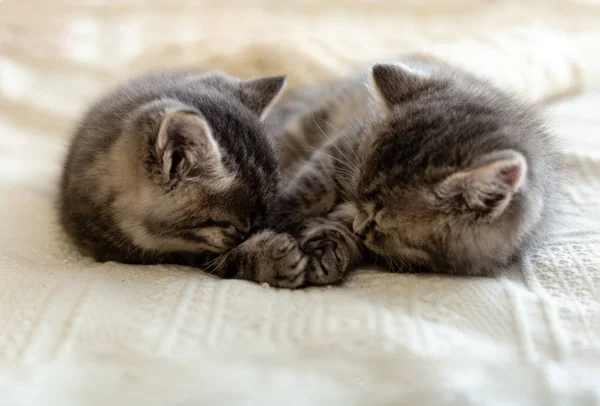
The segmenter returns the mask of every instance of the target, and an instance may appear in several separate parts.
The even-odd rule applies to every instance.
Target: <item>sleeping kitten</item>
[[[304,282],[304,266],[307,260],[290,234],[265,231],[254,233],[261,225],[278,192],[278,166],[273,148],[260,121],[286,84],[284,76],[242,81],[220,73],[198,73],[173,71],[146,75],[125,84],[96,103],[84,117],[73,139],[63,171],[60,190],[60,218],[63,226],[80,248],[98,260],[137,263],[176,262],[208,267],[208,271],[221,276],[242,278],[284,287],[296,287]]]
[[[429,58],[411,57],[399,63],[377,64],[370,71],[325,87],[324,92],[314,88],[300,93],[272,111],[271,124],[280,128],[289,181],[274,215],[281,227],[300,236],[302,248],[310,256],[306,277],[308,283],[325,284],[341,280],[348,269],[379,257],[408,270],[414,267],[452,274],[486,275],[502,268],[528,251],[543,235],[558,197],[559,165],[553,139],[533,110],[487,83]],[[301,160],[299,167],[291,164]]]

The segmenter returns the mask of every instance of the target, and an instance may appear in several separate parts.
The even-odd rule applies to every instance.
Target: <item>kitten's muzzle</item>
[[[231,246],[236,246],[240,244],[246,240],[248,238],[249,234],[238,229],[234,229],[236,230],[229,232],[225,235],[228,240],[228,245]]]

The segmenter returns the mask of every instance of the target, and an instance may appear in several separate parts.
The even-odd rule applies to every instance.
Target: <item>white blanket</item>
[[[218,2],[132,1],[122,4],[99,1],[86,7],[76,2],[13,1],[0,2],[0,368],[0,405],[267,405],[368,405],[599,404],[600,396],[600,113],[600,6],[592,1],[518,2],[458,1],[399,2],[394,0],[260,1],[227,0]],[[529,261],[497,278],[460,278],[435,275],[403,275],[360,269],[341,287],[285,291],[241,281],[221,281],[190,268],[171,266],[131,266],[115,263],[97,263],[77,253],[58,227],[54,204],[60,165],[73,123],[89,101],[120,79],[151,67],[189,65],[202,68],[219,68],[244,76],[287,72],[291,87],[323,81],[367,62],[415,50],[433,54],[489,78],[535,102],[564,98],[550,107],[550,123],[563,140],[571,174],[563,225]]]

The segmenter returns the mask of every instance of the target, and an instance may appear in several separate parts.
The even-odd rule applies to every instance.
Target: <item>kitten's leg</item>
[[[309,255],[310,259],[306,277],[309,283],[322,285],[336,282],[342,279],[350,268],[359,264],[362,260],[363,244],[354,234],[351,227],[356,211],[352,205],[345,202],[343,188],[351,181],[346,173],[353,164],[349,161],[349,157],[355,157],[349,150],[345,152],[343,146],[332,146],[321,153],[316,155],[298,171],[280,197],[275,209],[271,214],[270,225],[274,228],[292,233],[299,237],[303,251]],[[338,178],[338,168],[342,174]]]
[[[216,273],[223,278],[231,278],[242,279],[268,284],[275,287],[288,288],[297,288],[305,283],[305,273],[308,261],[308,257],[303,253],[296,239],[287,233],[278,233],[271,231],[263,231],[252,236],[247,240],[230,251]]]

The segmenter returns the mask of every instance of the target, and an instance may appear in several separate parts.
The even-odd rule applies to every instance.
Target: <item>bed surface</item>
[[[284,9],[279,1],[261,1],[250,7],[240,0],[187,5],[183,2],[132,1],[125,4],[57,2],[43,10],[40,1],[0,2],[0,323],[0,405],[97,405],[295,404],[299,405],[432,404],[598,404],[600,400],[600,88],[600,4],[582,1],[557,1],[552,8],[534,1],[523,7],[520,2],[427,2],[362,1],[294,2],[294,10]],[[361,64],[415,50],[436,55],[490,79],[532,101],[544,103],[550,123],[563,142],[570,175],[567,202],[561,214],[562,224],[531,259],[493,279],[394,274],[359,269],[340,287],[285,291],[241,281],[223,281],[189,268],[173,266],[131,266],[115,263],[97,263],[79,254],[58,227],[54,205],[60,166],[74,121],[89,101],[123,78],[150,68],[169,66],[219,67],[241,76],[288,73],[291,88],[328,79]]]

